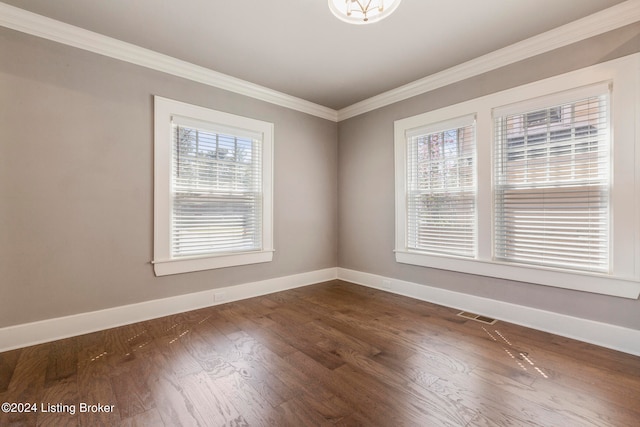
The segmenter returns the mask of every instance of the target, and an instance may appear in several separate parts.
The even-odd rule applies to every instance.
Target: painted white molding
[[[328,268],[299,274],[204,291],[90,312],[7,327],[0,329],[0,352],[98,331],[165,316],[273,293],[337,279],[337,268]],[[225,298],[215,301],[217,295],[223,294]]]
[[[640,0],[628,0],[627,1],[570,23],[455,66],[359,102],[338,111],[338,121],[342,121],[433,90],[482,74],[552,50],[566,46],[604,33],[640,21]]]
[[[461,310],[481,314],[489,317],[597,345],[635,355],[640,356],[640,331],[623,327],[514,304],[448,290],[432,286],[419,284],[343,268],[338,268],[338,279],[349,282]],[[383,286],[389,282],[390,288]]]
[[[105,56],[222,89],[329,120],[337,122],[337,112],[329,108],[255,84],[147,49],[46,17],[0,2],[0,25],[18,31]]]
[[[343,268],[329,268],[310,272],[221,288],[74,315],[0,328],[0,352],[84,334],[156,318],[301,287],[337,279],[449,307],[481,314],[497,319],[640,356],[640,331],[537,309],[447,290],[441,288],[409,282]],[[216,294],[224,294],[224,300],[215,301]],[[391,289],[383,287],[383,281],[390,281]]]
[[[80,28],[0,2],[0,25],[18,31],[81,49],[236,93],[329,120],[338,122],[436,89],[528,58],[543,53],[640,21],[640,0],[627,1],[581,19],[517,43],[359,102],[338,111],[258,85],[128,43]]]

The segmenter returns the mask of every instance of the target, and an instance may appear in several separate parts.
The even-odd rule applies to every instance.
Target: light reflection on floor
[[[548,375],[540,368],[536,364],[528,353],[520,351],[514,349],[512,344],[497,328],[493,331],[500,339],[500,340],[486,328],[482,327],[485,332],[493,341],[502,346],[506,354],[522,369],[527,372],[529,372],[523,361],[527,363],[541,376],[546,379],[548,379]]]

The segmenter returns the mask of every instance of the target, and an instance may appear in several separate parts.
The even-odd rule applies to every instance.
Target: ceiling
[[[381,22],[363,26],[350,25],[334,18],[325,0],[50,0],[2,0],[8,4],[155,51],[324,106],[337,110],[568,23],[615,5],[624,0],[404,0],[394,14]]]

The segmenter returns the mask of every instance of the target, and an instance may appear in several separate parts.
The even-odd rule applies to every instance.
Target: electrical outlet
[[[214,302],[220,302],[225,301],[226,297],[226,296],[225,292],[219,292],[214,294]]]
[[[389,291],[392,287],[392,284],[390,280],[388,280],[384,279],[382,282],[382,287],[385,289],[389,289]]]

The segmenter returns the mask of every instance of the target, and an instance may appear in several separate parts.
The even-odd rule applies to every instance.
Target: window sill
[[[161,276],[191,272],[243,265],[271,262],[273,258],[273,250],[229,254],[192,258],[161,260],[153,260],[155,276]]]
[[[563,271],[555,269],[508,264],[495,261],[488,261],[456,257],[448,257],[431,255],[417,252],[401,251],[396,251],[396,261],[402,263],[491,277],[581,291],[626,298],[637,299],[640,294],[640,281],[631,279],[613,277],[609,275],[593,274],[569,271]]]

